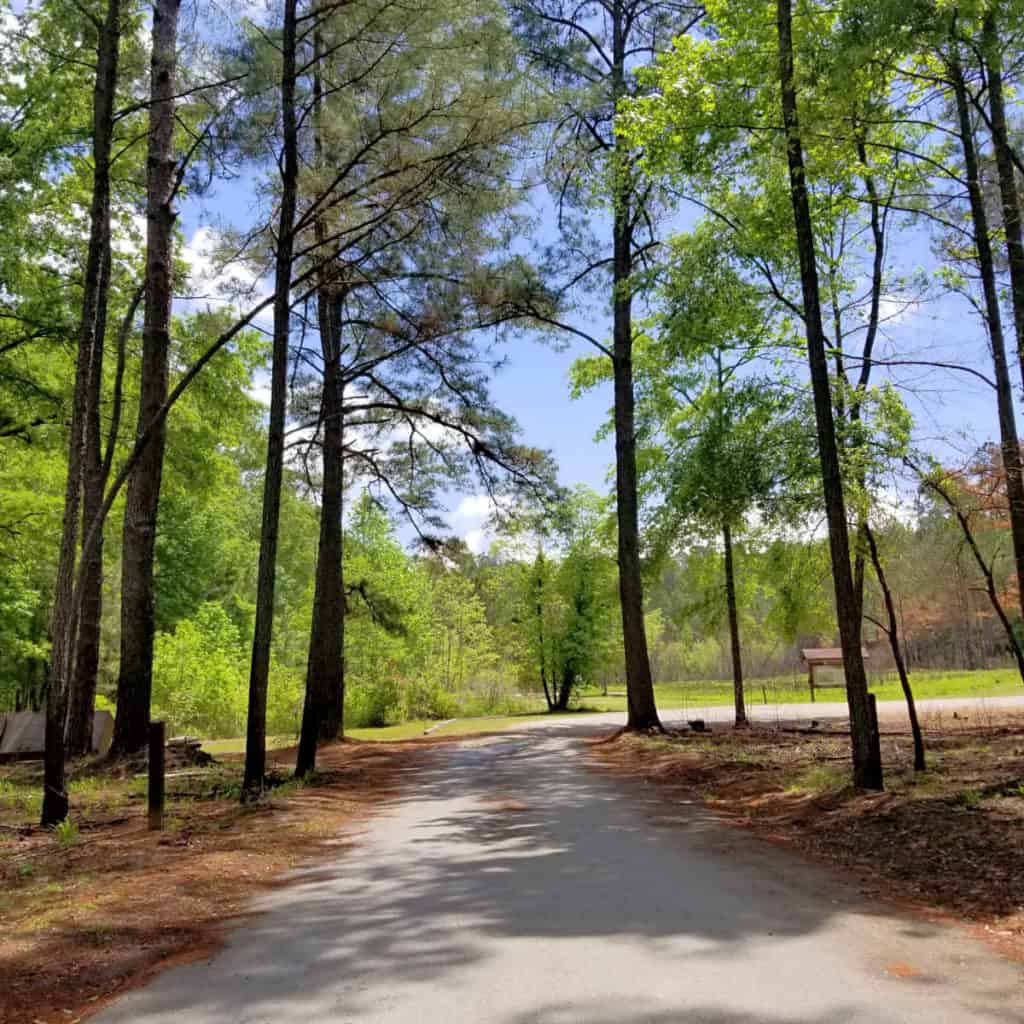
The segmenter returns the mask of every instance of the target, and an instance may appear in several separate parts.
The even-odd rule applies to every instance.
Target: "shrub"
[[[155,643],[153,681],[153,718],[164,718],[171,734],[186,733],[212,738],[236,736],[244,733],[247,701],[247,663],[237,628],[220,605],[212,602],[201,606],[193,619],[180,621],[173,634],[158,633]]]
[[[424,680],[417,680],[407,684],[405,690],[404,712],[407,719],[445,719],[455,717],[459,712],[459,707],[454,694],[446,690],[438,683],[434,683]]]
[[[274,736],[298,735],[300,728],[304,698],[305,676],[302,670],[283,666],[275,662],[271,667],[267,701],[267,734]]]
[[[389,677],[382,677],[370,682],[362,682],[346,687],[346,725],[355,728],[364,728],[384,726],[402,720],[403,704],[401,689],[397,681]]]

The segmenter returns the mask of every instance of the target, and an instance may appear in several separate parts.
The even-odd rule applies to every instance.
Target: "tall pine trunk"
[[[100,655],[103,573],[103,533],[99,530],[94,544],[85,556],[86,563],[78,612],[76,647],[70,683],[66,730],[67,756],[85,755],[91,748],[95,698]],[[111,252],[108,244],[100,281],[100,302],[97,312],[94,356],[90,370],[87,397],[87,409],[82,446],[82,536],[87,535],[102,506],[105,480],[101,439],[100,409],[103,386],[103,361],[111,267]]]
[[[250,671],[245,764],[242,799],[262,793],[264,785],[266,754],[266,707],[273,625],[276,566],[284,456],[288,358],[291,310],[290,286],[294,254],[294,228],[297,197],[298,161],[298,129],[295,105],[297,0],[285,0],[281,40],[282,72],[280,91],[282,120],[281,187],[275,260],[275,286],[273,310],[273,334],[269,428],[265,471],[254,633]]]
[[[869,698],[861,644],[860,614],[851,567],[848,530],[831,394],[812,219],[807,189],[794,74],[791,0],[777,0],[777,22],[782,113],[785,129],[790,188],[800,268],[810,372],[813,393],[839,630],[844,664],[850,718],[854,784],[865,789],[882,789],[883,782],[879,737]]]
[[[612,158],[614,179],[613,254],[613,361],[619,592],[622,616],[627,695],[627,728],[634,730],[662,729],[656,706],[644,623],[639,531],[635,412],[632,353],[633,191],[629,155],[623,142],[616,136]],[[613,16],[612,97],[615,102],[624,94],[627,31],[625,12],[616,3]]]
[[[991,133],[999,182],[1003,226],[1007,251],[1018,358],[1023,384],[1024,380],[1024,250],[1019,197],[1006,117],[1003,87],[1003,72],[999,49],[1000,45],[994,11],[990,11],[984,16],[982,42],[988,86]]]
[[[340,358],[340,298],[326,285],[318,296],[318,311],[324,371],[321,417],[323,423],[320,528],[316,567],[315,591],[308,658],[304,708],[295,774],[301,777],[314,768],[317,742],[339,739],[343,726],[344,679],[344,600],[342,515],[343,509],[343,401]]]
[[[137,437],[142,434],[158,414],[167,397],[168,363],[173,285],[173,230],[175,215],[172,206],[175,172],[173,141],[178,17],[181,0],[157,0],[153,14],[147,176],[147,243],[143,343]],[[123,530],[120,667],[117,694],[117,712],[111,753],[118,756],[137,752],[145,746],[150,711],[155,620],[154,567],[157,522],[166,436],[165,419],[161,419],[142,453],[128,484]]]
[[[950,61],[950,76],[955,98],[977,258],[994,372],[1002,460],[1005,474],[1011,531],[1018,587],[1018,599],[1024,609],[1024,476],[1013,401],[1013,392],[1007,359],[995,265],[989,230],[988,217],[981,180],[964,74],[953,42]]]
[[[65,785],[65,736],[68,690],[73,670],[77,639],[77,625],[73,605],[87,424],[90,415],[89,402],[91,375],[103,340],[98,331],[104,325],[110,245],[110,166],[120,42],[120,0],[109,0],[105,18],[98,28],[97,59],[93,93],[93,183],[90,210],[90,228],[83,285],[82,310],[79,332],[62,531],[51,629],[52,641],[50,681],[47,697],[45,733],[44,790],[41,817],[42,825],[53,825],[67,817],[68,801]]]
[[[735,722],[736,727],[741,727],[747,724],[739,626],[738,608],[735,583],[733,542],[731,529],[728,522],[723,522],[722,531],[724,558],[724,571],[734,690]]]
[[[343,729],[344,691],[344,628],[345,608],[343,570],[343,398],[341,368],[341,317],[343,297],[331,280],[331,273],[321,257],[328,230],[323,218],[318,216],[314,225],[319,258],[317,302],[318,324],[323,364],[323,386],[320,415],[323,432],[321,450],[322,472],[320,527],[315,576],[315,584],[304,703],[295,774],[301,778],[315,768],[317,743],[338,739]],[[314,33],[313,102],[314,149],[316,166],[321,169],[325,163],[322,127],[322,38],[318,29]]]

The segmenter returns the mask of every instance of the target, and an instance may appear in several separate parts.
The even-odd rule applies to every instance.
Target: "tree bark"
[[[882,592],[887,615],[888,624],[886,631],[899,676],[907,708],[914,744],[914,771],[926,771],[926,760],[923,736],[916,710],[915,702],[899,639],[899,630],[894,602],[880,558],[875,537],[869,525],[865,524],[865,536],[875,574]]]
[[[343,293],[331,280],[331,275],[321,258],[318,273],[317,314],[324,371],[320,416],[323,432],[321,449],[322,471],[320,524],[305,695],[295,773],[300,779],[315,768],[317,743],[338,739],[343,729],[344,695],[344,645],[345,607],[343,565],[343,380],[341,370],[341,318]],[[323,52],[319,28],[314,33],[313,100],[314,151],[316,167],[324,167],[324,147],[321,126],[323,93],[321,67]],[[327,227],[322,217],[317,217],[314,226],[318,248],[325,244]]]
[[[869,311],[862,353],[861,367],[856,384],[857,390],[850,406],[849,416],[851,423],[858,423],[861,416],[864,395],[870,381],[873,366],[872,357],[879,330],[882,292],[884,280],[885,234],[886,220],[873,175],[867,172],[862,176],[869,201],[870,223],[873,249]],[[862,510],[858,515],[855,535],[853,572],[857,617],[862,623],[867,549],[866,531],[868,526]],[[863,131],[858,131],[856,143],[857,158],[863,167],[869,167],[867,147]],[[858,483],[861,489],[866,491],[866,475],[862,469]],[[845,366],[839,375],[843,383],[847,382]],[[841,408],[837,410],[840,423],[845,411]],[[837,320],[840,315],[837,308],[836,313]]]
[[[811,214],[808,196],[794,76],[791,0],[777,0],[777,21],[782,112],[786,133],[788,169],[800,268],[810,372],[812,384],[839,630],[843,656],[850,717],[854,785],[862,788],[881,789],[883,784],[879,737],[870,706],[861,646],[860,623],[850,559],[848,528],[835,429]]]
[[[1018,358],[1022,381],[1024,385],[1024,242],[1022,231],[1020,207],[1013,156],[1006,119],[1000,46],[994,10],[988,10],[983,21],[982,43],[988,87],[991,133],[999,182],[1003,226],[1007,251]]]
[[[275,278],[270,413],[264,487],[254,633],[250,673],[245,766],[242,795],[243,801],[263,792],[266,760],[266,706],[273,624],[276,565],[284,455],[288,357],[291,308],[291,275],[294,256],[294,228],[297,197],[298,161],[298,131],[295,105],[297,0],[285,0],[281,40],[282,72],[280,91],[282,116],[281,189],[275,259]]]
[[[98,346],[103,345],[97,329],[105,321],[106,289],[104,285],[104,267],[108,265],[110,245],[110,168],[120,40],[120,0],[109,0],[103,23],[98,26],[97,59],[93,93],[93,183],[90,210],[90,230],[83,283],[82,312],[80,321],[63,519],[52,622],[51,672],[46,707],[44,781],[41,823],[49,827],[66,818],[68,807],[64,769],[67,702],[77,639],[74,593],[81,494],[90,379]]]
[[[342,733],[344,690],[344,598],[342,517],[343,507],[343,460],[344,450],[339,328],[341,297],[332,293],[329,285],[323,288],[318,297],[319,326],[324,363],[324,373],[321,417],[323,424],[321,505],[315,588],[303,715],[295,774],[302,777],[315,767],[317,742],[336,740]]]
[[[635,403],[632,358],[633,185],[625,178],[630,175],[629,156],[624,143],[616,136],[612,155],[614,179],[613,252],[613,361],[619,589],[623,630],[628,713],[627,730],[662,729],[656,706],[643,614],[643,586],[641,573],[636,452]],[[620,4],[615,4],[613,17],[612,96],[615,103],[625,92],[626,45],[627,35],[625,15]]]
[[[175,215],[172,205],[176,164],[173,145],[178,18],[181,0],[156,0],[153,11],[149,125],[147,164],[147,241],[143,341],[137,438],[156,418],[167,397],[170,322],[173,293],[173,230]],[[123,530],[120,667],[117,694],[117,712],[111,752],[114,756],[135,753],[145,748],[148,741],[155,621],[154,564],[158,513],[166,437],[166,421],[159,420],[128,484]]]
[[[93,548],[83,555],[85,561],[82,596],[79,604],[75,658],[70,683],[66,730],[66,755],[73,756],[85,755],[91,750],[95,698],[100,655],[103,573],[103,535],[100,529]],[[103,504],[104,478],[100,415],[103,385],[103,362],[111,265],[111,252],[108,244],[100,280],[100,300],[97,310],[94,357],[90,368],[82,451],[82,536],[87,535]]]
[[[1006,479],[1010,523],[1018,587],[1018,600],[1024,610],[1024,476],[1013,402],[1013,391],[1008,367],[995,268],[985,204],[963,70],[953,42],[950,60],[950,75],[956,103],[979,272],[993,364],[1000,435],[1000,445]]]
[[[734,689],[735,727],[741,727],[748,724],[746,713],[737,600],[735,584],[732,533],[728,522],[723,522],[722,531],[723,541],[725,586],[728,616]]]
[[[576,682],[576,675],[575,668],[571,663],[565,665],[562,670],[562,677],[557,689],[557,695],[555,707],[550,710],[564,711],[568,710],[572,692]]]

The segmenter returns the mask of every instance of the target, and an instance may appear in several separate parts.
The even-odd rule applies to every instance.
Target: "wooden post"
[[[165,725],[163,721],[151,721],[149,725],[148,768],[148,826],[150,830],[162,830],[165,798]]]
[[[815,702],[815,665],[813,662],[809,662],[809,683],[811,702]]]

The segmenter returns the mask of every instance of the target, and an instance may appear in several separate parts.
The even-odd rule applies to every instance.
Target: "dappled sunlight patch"
[[[659,825],[694,826],[696,807],[713,811],[717,818],[841,868],[865,890],[925,913],[952,916],[977,928],[980,934],[1013,955],[1024,956],[1024,902],[1018,884],[1024,873],[1024,716],[1005,714],[980,721],[932,720],[925,724],[930,771],[913,773],[910,732],[884,722],[882,740],[887,789],[881,793],[858,791],[850,785],[849,733],[841,726],[733,729],[721,726],[709,733],[678,732],[658,739],[622,734],[585,745],[590,765],[644,786],[661,808],[651,816]]]

